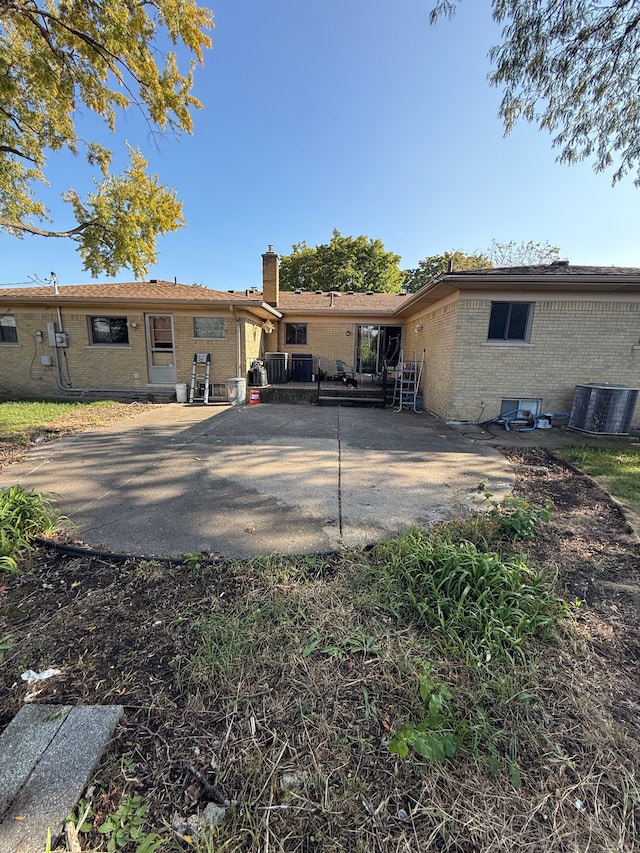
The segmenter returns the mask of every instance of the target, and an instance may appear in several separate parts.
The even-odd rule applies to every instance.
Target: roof
[[[640,292],[640,267],[574,266],[565,261],[558,261],[551,264],[455,271],[447,273],[423,286],[395,311],[400,316],[407,317],[457,292],[497,290],[513,291],[519,288],[551,293],[568,292],[577,293],[624,294]]]
[[[560,276],[600,277],[621,276],[640,276],[640,268],[629,267],[571,265],[565,261],[558,261],[548,264],[511,267],[488,268],[473,270],[462,270],[444,274],[443,279],[452,276],[476,277],[499,276],[532,276],[539,277]]]
[[[374,293],[332,291],[328,292],[288,291],[280,291],[278,307],[283,311],[293,313],[298,311],[308,313],[331,311],[337,313],[355,313],[360,314],[373,312],[388,314],[393,313],[408,295],[401,293]]]
[[[158,280],[147,282],[112,283],[81,285],[59,285],[56,293],[53,286],[33,287],[1,290],[0,296],[34,299],[58,297],[63,298],[118,299],[154,299],[188,301],[221,301],[225,302],[247,300],[256,301],[246,295],[212,290],[198,285],[187,285]]]
[[[51,286],[5,289],[0,290],[0,302],[7,300],[21,300],[33,303],[52,302],[63,307],[64,303],[82,302],[101,303],[108,302],[131,303],[141,302],[194,304],[243,307],[256,310],[260,314],[266,313],[279,317],[279,312],[263,302],[261,291],[253,290],[240,292],[232,291],[217,291],[198,285],[187,285],[159,280],[154,280],[147,282],[135,282],[80,285],[57,285],[57,291]]]

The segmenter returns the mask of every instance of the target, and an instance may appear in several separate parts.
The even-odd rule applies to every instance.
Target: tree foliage
[[[640,4],[633,0],[493,0],[493,18],[503,25],[502,43],[492,48],[490,55],[494,68],[490,76],[491,83],[505,87],[500,112],[507,134],[520,118],[534,123],[553,134],[553,143],[559,150],[558,161],[571,164],[584,159],[592,160],[596,172],[614,166],[613,183],[630,172],[635,172],[635,184],[640,187],[640,102],[638,94],[638,77],[640,69]],[[438,0],[431,13],[432,23],[441,16],[453,14],[460,0]]]
[[[118,176],[110,172],[113,151],[101,144],[83,140],[76,122],[82,108],[98,116],[113,134],[118,112],[131,108],[141,111],[150,131],[192,132],[191,110],[201,106],[191,92],[195,65],[203,62],[203,51],[212,43],[206,31],[212,26],[212,14],[191,0],[108,0],[0,0],[0,228],[18,237],[28,233],[51,237],[69,237],[77,243],[86,268],[94,275],[104,272],[110,274],[127,265],[139,276],[156,260],[156,237],[182,226],[181,206],[174,192],[146,173],[147,162],[139,150],[129,147],[129,166]],[[83,200],[75,188],[66,189],[62,196],[72,209],[76,225],[65,230],[53,230],[43,225],[51,221],[44,203],[37,196],[38,183],[47,184],[46,169],[50,155],[64,150],[83,155],[96,172],[95,189]],[[183,72],[178,68],[178,48],[190,54],[189,67]],[[162,55],[160,47],[166,39],[176,49]]]
[[[560,251],[559,247],[553,246],[547,241],[543,243],[531,241],[523,241],[519,242],[511,241],[504,243],[499,242],[494,239],[487,254],[491,261],[491,266],[498,267],[524,266],[549,264],[558,259]]]
[[[416,292],[422,287],[447,272],[450,264],[453,271],[483,269],[493,266],[489,256],[479,253],[468,255],[459,250],[452,250],[439,255],[430,256],[420,261],[417,268],[408,270],[404,288],[411,293]]]
[[[399,292],[405,276],[399,267],[400,256],[386,251],[382,241],[364,236],[352,237],[343,235],[335,228],[330,243],[309,247],[304,241],[294,245],[292,253],[281,258],[280,275],[280,285],[283,290],[295,290],[300,288],[305,290],[374,292]]]

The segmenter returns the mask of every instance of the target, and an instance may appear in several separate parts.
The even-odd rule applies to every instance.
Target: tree
[[[531,241],[517,243],[513,241],[506,243],[500,243],[494,239],[487,253],[491,261],[491,265],[495,267],[527,266],[534,265],[549,264],[558,259],[560,251],[558,247],[552,246],[547,240],[543,243],[538,243]]]
[[[459,250],[452,250],[440,255],[430,256],[420,261],[417,268],[408,270],[404,288],[411,293],[417,292],[420,288],[447,272],[450,264],[453,271],[481,269],[491,267],[492,263],[488,256],[479,253],[468,255]]]
[[[292,253],[281,258],[280,275],[280,285],[283,290],[292,290],[353,291],[400,292],[405,275],[399,268],[400,256],[386,251],[381,241],[364,236],[352,237],[344,236],[335,228],[330,243],[309,247],[304,241],[294,245]]]
[[[521,117],[554,134],[553,143],[559,150],[558,161],[571,164],[587,158],[598,172],[614,166],[613,183],[635,170],[635,185],[640,187],[640,110],[638,102],[638,77],[640,61],[640,12],[638,0],[611,0],[607,3],[588,0],[493,0],[493,18],[503,25],[502,42],[489,52],[494,68],[489,79],[495,85],[505,86],[500,111],[507,134]],[[438,0],[431,12],[432,23],[443,15],[452,15],[460,0]]]
[[[76,241],[86,269],[95,276],[128,266],[139,276],[156,260],[156,237],[184,225],[176,192],[146,173],[147,162],[140,151],[128,145],[129,165],[121,174],[110,174],[113,151],[98,142],[84,142],[75,120],[82,107],[100,117],[110,132],[115,133],[117,112],[133,106],[143,115],[150,131],[192,132],[191,110],[202,106],[191,93],[195,64],[203,64],[203,51],[212,44],[206,30],[213,26],[211,11],[197,6],[195,0],[108,0],[0,0],[0,228],[20,238],[28,233],[49,237],[64,237]],[[83,199],[75,188],[62,193],[74,214],[76,225],[61,231],[43,226],[51,221],[44,203],[35,196],[38,183],[47,184],[46,168],[50,154],[65,150],[78,154],[82,149],[88,163],[98,171],[94,190]],[[185,73],[180,72],[176,53],[161,54],[160,46],[166,38],[175,48],[187,48],[191,61]]]

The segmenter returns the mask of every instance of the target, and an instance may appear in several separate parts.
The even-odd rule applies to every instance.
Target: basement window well
[[[503,398],[501,403],[500,416],[517,411],[521,413],[529,412],[531,416],[537,416],[541,410],[541,399],[519,398]]]

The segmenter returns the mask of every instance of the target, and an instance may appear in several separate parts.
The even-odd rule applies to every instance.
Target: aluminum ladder
[[[400,359],[396,369],[394,393],[394,404],[398,412],[405,408],[411,408],[417,412],[418,408],[417,404],[426,350],[423,348],[421,360],[418,364],[416,351],[414,351],[412,361],[404,361],[403,351],[400,352]]]
[[[207,405],[209,401],[210,387],[210,376],[211,358],[210,353],[195,353],[193,360],[189,399],[189,403],[202,402]]]

